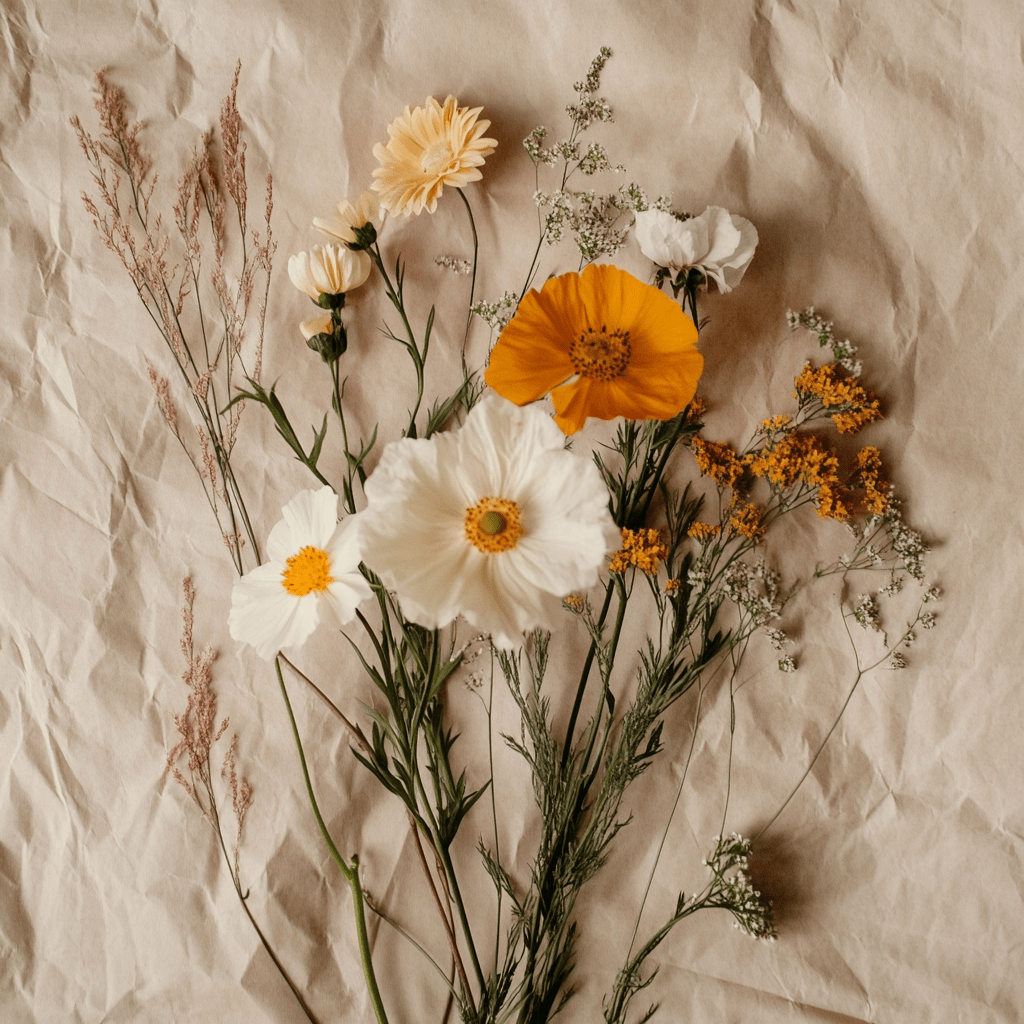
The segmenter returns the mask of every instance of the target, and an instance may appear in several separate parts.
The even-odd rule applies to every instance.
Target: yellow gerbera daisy
[[[676,415],[692,400],[703,368],[703,357],[696,351],[697,331],[692,321],[670,297],[612,265],[590,265],[580,274],[570,273],[547,280],[540,292],[532,289],[523,299],[514,318],[506,326],[492,352],[485,380],[497,393],[522,406],[550,392],[556,412],[555,421],[567,435],[582,429],[588,417],[666,420]]]
[[[482,137],[491,122],[477,119],[483,108],[458,107],[457,99],[449,95],[442,106],[434,97],[428,97],[423,107],[409,108],[388,127],[390,139],[387,145],[376,144],[372,153],[382,166],[374,170],[372,188],[380,194],[381,206],[392,215],[420,214],[424,209],[433,214],[445,184],[458,188],[483,177],[478,169],[497,146],[497,140]]]

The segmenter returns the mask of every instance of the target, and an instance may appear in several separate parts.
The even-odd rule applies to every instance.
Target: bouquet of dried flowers
[[[352,754],[406,812],[451,966],[434,963],[463,1021],[544,1024],[572,995],[579,936],[575,910],[629,818],[627,793],[668,746],[685,752],[680,794],[701,722],[701,700],[713,677],[727,678],[731,700],[749,645],[759,633],[777,650],[780,671],[797,670],[779,616],[792,589],[763,553],[777,521],[809,513],[849,531],[851,550],[813,576],[884,574],[883,586],[842,606],[854,669],[841,714],[864,674],[883,662],[900,668],[917,628],[931,628],[936,589],[924,586],[923,541],[904,523],[877,446],[861,447],[845,467],[827,433],[854,434],[881,416],[879,400],[860,383],[855,347],[812,310],[789,316],[790,326],[814,335],[833,360],[798,373],[792,410],[766,417],[743,448],[703,437],[699,299],[710,288],[726,293],[739,286],[759,243],[753,223],[714,205],[691,217],[632,182],[604,195],[576,181],[622,170],[586,132],[613,112],[597,90],[610,51],[603,49],[575,90],[568,136],[550,145],[542,126],[524,141],[537,181],[538,239],[519,286],[494,302],[474,301],[479,244],[468,191],[497,145],[479,109],[430,98],[390,123],[370,189],[312,224],[329,239],[288,259],[289,278],[316,308],[298,327],[331,379],[331,407],[305,444],[274,388],[260,382],[267,290],[276,244],[271,236],[272,182],[267,178],[263,228],[248,223],[245,150],[234,82],[221,111],[219,157],[208,134],[180,180],[170,226],[150,210],[156,181],[121,93],[99,75],[100,137],[73,122],[96,184],[85,204],[107,246],[119,257],[166,344],[171,379],[149,370],[159,407],[194,468],[237,571],[228,623],[231,635],[274,666],[317,825],[351,893],[366,982],[377,1021],[388,1020],[371,953],[358,857],[344,857],[319,808],[285,679],[309,685],[351,739]],[[433,213],[448,188],[463,202],[473,243],[473,260],[438,259],[471,279],[466,338],[477,318],[492,329],[486,367],[471,366],[463,346],[460,378],[448,393],[428,397],[424,380],[436,311],[415,325],[406,302],[408,267],[387,245],[388,221]],[[247,906],[236,850],[252,795],[229,743],[222,770],[237,824],[234,854],[223,830],[212,752],[228,727],[217,719],[210,649],[193,650],[192,584],[186,581],[184,650],[189,698],[167,768],[213,825],[242,906],[309,1019],[317,1019]],[[707,837],[707,878],[697,892],[682,893],[651,935],[640,934],[641,905],[620,972],[608,981],[603,1015],[608,1024],[651,1018],[655,1005],[629,1015],[632,1001],[653,979],[652,955],[673,928],[701,910],[723,909],[755,939],[775,938],[771,909],[746,874],[752,841],[734,834]],[[398,319],[385,333],[411,361],[416,396],[400,437],[352,442],[342,373],[360,287],[378,280]],[[448,708],[467,694],[448,683],[468,668],[492,727],[494,686],[508,687],[519,719],[501,738],[529,768],[540,836],[525,874],[502,862],[493,763],[466,765],[459,756]],[[261,406],[311,478],[269,530],[246,511],[246,485],[232,463],[243,407]],[[316,629],[331,630],[356,657],[376,697],[340,709],[292,659]],[[876,658],[863,653],[853,627],[881,630],[879,595],[894,596],[908,577],[922,584],[915,615]],[[451,850],[469,842],[493,883],[493,903],[483,915],[467,904]],[[588,642],[571,680],[553,679],[551,652],[575,620]],[[547,246],[571,238],[579,266],[536,283]],[[650,284],[611,262],[632,232],[652,267]],[[570,442],[592,420],[614,421],[614,435],[588,453]],[[485,798],[491,801],[492,834],[467,836],[467,815]],[[320,456],[331,421],[339,429],[345,462],[328,468]],[[665,735],[666,712],[686,697],[687,734]],[[551,690],[576,685],[567,721],[552,713]],[[644,636],[623,658],[626,612]],[[256,337],[244,333],[255,303]],[[195,433],[182,426],[184,397]],[[407,936],[429,958],[423,937]],[[200,239],[205,220],[213,250]]]

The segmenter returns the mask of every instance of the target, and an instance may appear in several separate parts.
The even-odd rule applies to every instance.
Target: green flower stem
[[[479,244],[477,231],[471,207],[463,189],[460,188],[456,190],[466,209],[469,220],[473,241],[473,255],[471,285],[468,307],[466,330],[462,348],[462,367],[464,379],[468,377],[468,370],[466,362],[466,352],[473,315],[472,310],[478,266],[478,258]]]
[[[618,603],[616,617],[611,640],[608,649],[608,669],[604,674],[602,692],[590,731],[587,744],[581,764],[581,771],[586,771],[598,732],[600,706],[607,697],[610,674],[622,628],[628,597],[626,593],[622,575],[613,575],[610,584],[614,585],[618,595]]]
[[[466,1001],[472,1013],[475,1015],[476,1009],[453,927],[453,923],[442,902],[430,872],[419,834],[419,827],[411,812],[406,811],[422,868],[446,933],[452,955],[454,967],[458,973]]]
[[[387,1018],[383,1005],[373,969],[366,925],[363,891],[358,876],[359,861],[357,855],[353,855],[352,871],[348,879],[352,894],[358,942],[365,976],[378,1024],[388,1024]]]
[[[486,983],[476,949],[464,902],[449,852],[441,840],[440,831],[417,767],[414,777],[422,798],[427,816],[426,824],[430,839],[430,844],[442,868],[441,875],[449,900],[453,903],[458,913],[460,925],[465,939],[472,966],[482,993],[486,991]]]
[[[563,775],[567,767],[572,743],[572,738],[590,672],[597,648],[597,640],[592,640],[582,671],[573,708],[571,713],[562,754],[561,769]],[[610,579],[607,586],[605,598],[597,624],[597,632],[602,629],[607,616],[615,586],[615,579]]]
[[[396,282],[393,284],[383,262],[378,243],[366,250],[383,278],[388,297],[400,315],[408,339],[407,343],[395,338],[405,346],[413,362],[417,378],[417,400],[410,416],[410,424],[406,436],[415,437],[415,419],[423,399],[424,389],[424,365],[429,345],[429,337],[433,319],[433,308],[432,308],[425,333],[423,350],[421,352],[404,306],[403,287],[403,274],[400,264],[396,264]]]
[[[364,899],[358,875],[358,858],[354,856],[351,866],[340,853],[329,832],[316,801],[300,736],[281,669],[280,660],[275,657],[275,669],[291,725],[310,802],[321,834],[332,856],[349,885],[353,895],[353,908],[363,970],[378,1024],[389,1024],[382,1002],[371,959],[366,928]]]
[[[356,510],[354,498],[353,477],[353,465],[354,457],[350,449],[346,422],[344,417],[342,401],[343,393],[343,386],[340,376],[339,360],[335,360],[330,368],[331,372],[333,388],[333,406],[337,414],[340,424],[347,466],[343,497],[347,513],[354,514]],[[356,475],[361,486],[365,484],[366,475],[360,460],[356,466]]]

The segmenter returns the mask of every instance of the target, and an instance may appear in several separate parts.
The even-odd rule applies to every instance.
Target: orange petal
[[[579,306],[575,283],[562,280],[576,275],[565,275],[547,281],[542,292],[531,290],[522,300],[515,316],[503,330],[492,352],[485,376],[486,383],[502,396],[520,405],[537,400],[572,375],[573,367],[568,357],[569,346],[577,333],[569,312]]]

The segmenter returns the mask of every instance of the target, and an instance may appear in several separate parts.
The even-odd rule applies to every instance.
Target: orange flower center
[[[334,580],[330,573],[330,561],[327,553],[317,547],[305,546],[297,554],[286,559],[286,568],[282,575],[282,584],[287,592],[297,597],[303,597],[312,592],[323,592]]]
[[[487,554],[499,553],[514,548],[524,531],[520,519],[520,509],[514,501],[489,496],[482,498],[476,505],[467,508],[464,519],[464,527],[466,538],[479,550]]]
[[[444,171],[451,162],[453,155],[447,140],[443,139],[433,143],[424,149],[420,159],[420,170],[427,175],[437,175]]]
[[[568,355],[576,372],[582,377],[605,381],[613,380],[621,375],[628,365],[631,353],[628,330],[609,331],[604,325],[598,330],[588,327],[580,335],[570,346]]]

